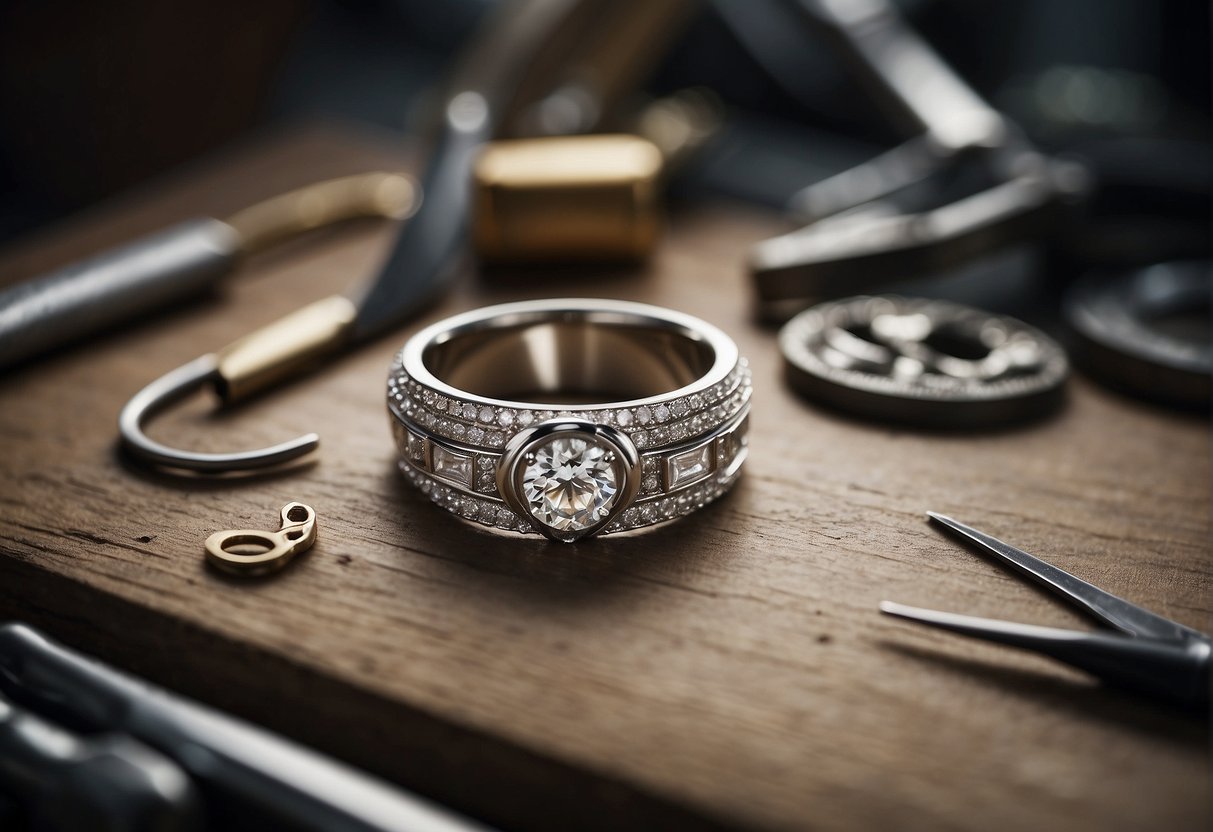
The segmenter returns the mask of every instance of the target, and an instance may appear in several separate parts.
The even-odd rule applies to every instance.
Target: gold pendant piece
[[[312,508],[298,502],[291,502],[281,509],[281,529],[276,532],[256,530],[227,530],[214,533],[205,542],[208,563],[225,572],[243,577],[263,576],[281,570],[298,554],[308,549],[314,544],[317,534],[316,513]],[[249,554],[232,551],[238,547],[258,547],[265,550]]]

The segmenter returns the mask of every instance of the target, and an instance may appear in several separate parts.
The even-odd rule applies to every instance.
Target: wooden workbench
[[[1109,690],[1043,659],[915,628],[877,615],[880,599],[1063,627],[1090,624],[927,526],[924,511],[938,509],[1016,543],[1090,580],[1191,626],[1207,630],[1211,611],[1209,425],[1121,398],[1076,377],[1059,416],[1022,429],[986,435],[924,434],[851,421],[814,408],[785,389],[772,331],[752,323],[743,257],[749,243],[784,228],[780,217],[732,206],[707,206],[676,216],[658,253],[645,267],[465,280],[425,321],[500,300],[573,294],[645,300],[699,315],[730,332],[753,363],[755,391],[749,469],[734,493],[693,517],[646,534],[560,546],[465,525],[409,489],[397,472],[382,399],[388,359],[421,321],[338,360],[305,380],[219,416],[202,399],[153,423],[153,435],[203,450],[255,447],[314,429],[324,438],[318,462],[283,476],[212,480],[152,474],[125,462],[115,448],[116,413],[143,383],[287,311],[372,273],[390,241],[390,229],[370,224],[327,233],[253,262],[216,297],[0,377],[0,618],[25,619],[65,642],[183,693],[263,724],[496,825],[536,829],[639,828],[1165,830],[1209,828],[1211,799],[1208,723]],[[190,215],[217,215],[317,178],[402,162],[386,143],[327,128],[262,139],[37,236],[0,258],[3,281],[18,280]],[[272,581],[237,583],[204,569],[202,542],[215,529],[272,527],[287,500],[308,502],[320,513],[320,540],[312,552]]]

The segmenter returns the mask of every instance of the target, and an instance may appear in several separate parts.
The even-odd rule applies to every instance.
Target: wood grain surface
[[[1207,423],[1128,401],[1074,377],[1063,412],[1024,429],[981,435],[926,434],[851,421],[810,406],[784,388],[773,332],[754,323],[742,264],[747,245],[784,227],[777,215],[711,204],[677,214],[658,253],[645,267],[472,276],[421,320],[257,401],[219,414],[202,398],[154,423],[152,434],[198,450],[254,447],[314,429],[324,438],[318,461],[282,476],[210,480],[151,474],[124,461],[115,446],[117,412],[143,383],[288,311],[372,273],[391,240],[388,226],[368,224],[329,232],[254,261],[217,296],[0,377],[0,617],[27,620],[68,643],[181,692],[271,727],[497,825],[531,829],[623,828],[1181,830],[1210,826],[1209,722],[1114,692],[1043,659],[915,628],[877,615],[880,599],[1054,626],[1091,626],[1071,611],[928,527],[923,512],[937,509],[1002,537],[1110,590],[1201,630],[1210,626],[1210,434]],[[755,391],[749,469],[734,493],[693,517],[647,533],[559,546],[467,526],[410,490],[397,473],[382,400],[387,362],[409,333],[442,315],[502,300],[565,294],[639,299],[699,315],[730,332],[753,363]],[[219,214],[319,177],[401,164],[404,155],[382,141],[335,129],[303,129],[262,139],[49,231],[0,257],[3,280],[18,280],[190,215]],[[215,529],[274,526],[279,507],[293,499],[316,507],[321,531],[316,548],[275,579],[252,583],[223,578],[204,567],[202,541]]]

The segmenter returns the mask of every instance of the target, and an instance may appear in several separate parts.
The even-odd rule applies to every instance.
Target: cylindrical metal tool
[[[174,760],[206,796],[208,811],[239,806],[247,828],[368,832],[480,832],[485,828],[428,802],[264,730],[142,682],[55,643],[23,624],[0,624],[0,690],[37,708],[94,730],[123,734]]]
[[[168,306],[203,294],[237,266],[240,258],[317,227],[360,216],[404,217],[416,204],[412,182],[402,175],[375,172],[316,183],[245,208],[223,221],[211,218],[194,219],[0,292],[0,370],[55,348]]]
[[[113,832],[184,832],[201,828],[200,803],[190,780],[172,760],[126,735],[104,733],[96,736],[78,736],[0,699],[0,795],[11,795],[33,828],[48,830],[104,829]]]
[[[143,313],[202,293],[232,269],[240,251],[240,240],[235,229],[220,220],[210,218],[190,220],[153,235],[0,292],[0,368],[10,366],[70,340],[86,337]]]

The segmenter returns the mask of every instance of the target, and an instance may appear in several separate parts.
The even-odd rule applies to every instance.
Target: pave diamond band
[[[552,300],[501,305],[467,313],[433,325],[412,338],[392,363],[387,386],[388,409],[405,476],[438,504],[468,520],[515,531],[534,532],[567,542],[590,535],[639,528],[686,514],[720,496],[738,478],[746,453],[751,374],[733,342],[721,331],[698,319],[653,306],[605,300]]]

